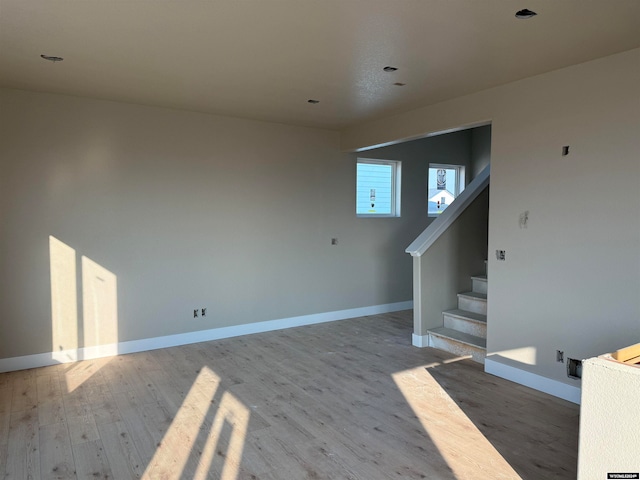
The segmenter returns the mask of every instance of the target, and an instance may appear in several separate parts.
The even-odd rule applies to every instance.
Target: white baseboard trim
[[[138,352],[202,342],[264,332],[366,316],[394,312],[413,308],[413,301],[394,303],[300,316],[193,332],[129,341],[106,345],[82,348],[57,352],[52,352],[0,359],[0,373],[54,365],[59,364]]]
[[[429,346],[428,342],[429,338],[429,335],[418,335],[414,333],[412,335],[412,345],[416,347],[427,347]]]
[[[580,405],[581,393],[581,388],[571,385],[517,368],[487,357],[485,360],[485,372],[514,382],[574,403]]]

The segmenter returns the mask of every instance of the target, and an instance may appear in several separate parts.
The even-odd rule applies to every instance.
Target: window
[[[401,165],[398,161],[363,159],[358,159],[357,164],[356,209],[356,215],[364,217],[393,217],[400,216],[400,181]]]
[[[464,173],[464,167],[457,165],[430,164],[428,174],[428,216],[436,216],[442,213],[464,189],[465,184]]]

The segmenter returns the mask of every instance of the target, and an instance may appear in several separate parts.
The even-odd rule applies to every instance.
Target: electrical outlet
[[[332,238],[331,241],[331,245],[337,245],[338,243],[338,239],[336,238]]]
[[[206,310],[207,310],[206,308],[202,308],[201,311],[201,316],[204,317],[206,316]]]
[[[198,309],[194,309],[193,312],[193,317],[196,318],[198,317],[198,313],[199,313]]]
[[[564,352],[559,350],[557,350],[556,353],[556,361],[562,363],[564,363]]]
[[[496,256],[497,260],[502,261],[504,261],[506,258],[506,251],[504,250],[496,250]]]
[[[569,378],[576,379],[581,379],[582,373],[582,360],[569,358],[567,360],[567,374]]]

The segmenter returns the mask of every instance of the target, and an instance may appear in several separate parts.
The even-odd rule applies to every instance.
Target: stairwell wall
[[[442,311],[455,307],[458,292],[470,288],[470,275],[482,273],[485,267],[488,221],[488,188],[448,230],[422,257],[413,257],[414,335],[425,335],[427,329],[443,325]],[[352,154],[354,161],[359,157],[402,161],[403,204],[410,206],[410,221],[405,226],[402,238],[408,246],[435,218],[426,216],[427,181],[429,163],[461,165],[465,167],[467,185],[490,161],[491,125],[473,128],[406,142]],[[404,258],[396,258],[400,252],[388,252],[385,256],[392,261],[406,263],[410,257],[403,253]]]
[[[355,164],[358,158],[380,159],[402,161],[401,188],[402,195],[401,204],[401,218],[358,218],[357,222],[363,225],[378,225],[384,231],[395,224],[397,226],[388,232],[395,237],[393,246],[399,243],[405,245],[399,250],[392,247],[387,251],[379,254],[387,261],[405,267],[407,275],[411,275],[411,259],[404,252],[405,248],[435,219],[427,216],[428,172],[429,163],[449,163],[464,166],[468,171],[472,171],[473,154],[470,131],[460,131],[436,136],[351,154],[351,161]]]
[[[579,381],[567,378],[566,365],[556,361],[556,350],[564,350],[565,356],[579,359],[593,357],[629,344],[629,338],[640,338],[640,164],[638,154],[640,150],[640,49],[635,49],[368,123],[344,131],[342,138],[342,149],[350,150],[488,122],[492,125],[491,154],[491,199],[489,215],[489,252],[506,249],[506,261],[497,261],[495,255],[489,254],[488,337],[488,360],[518,371],[511,379],[524,382],[533,375],[559,385],[579,387]],[[530,218],[526,228],[520,228],[519,216],[528,210]],[[606,188],[616,192],[610,200],[598,194]],[[570,145],[570,155],[562,157],[562,146]]]
[[[413,257],[414,267],[414,298],[420,298],[421,304],[418,309],[414,303],[414,335],[425,336],[429,329],[443,326],[442,311],[457,308],[457,293],[471,290],[471,276],[484,273],[487,247],[489,199],[489,188],[486,188],[465,210],[422,256]]]

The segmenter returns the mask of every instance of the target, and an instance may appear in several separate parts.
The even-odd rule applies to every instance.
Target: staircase
[[[444,326],[428,330],[428,346],[453,353],[462,356],[471,356],[474,361],[483,363],[486,355],[487,317],[487,275],[472,276],[472,291],[458,294],[458,308],[442,312]]]

